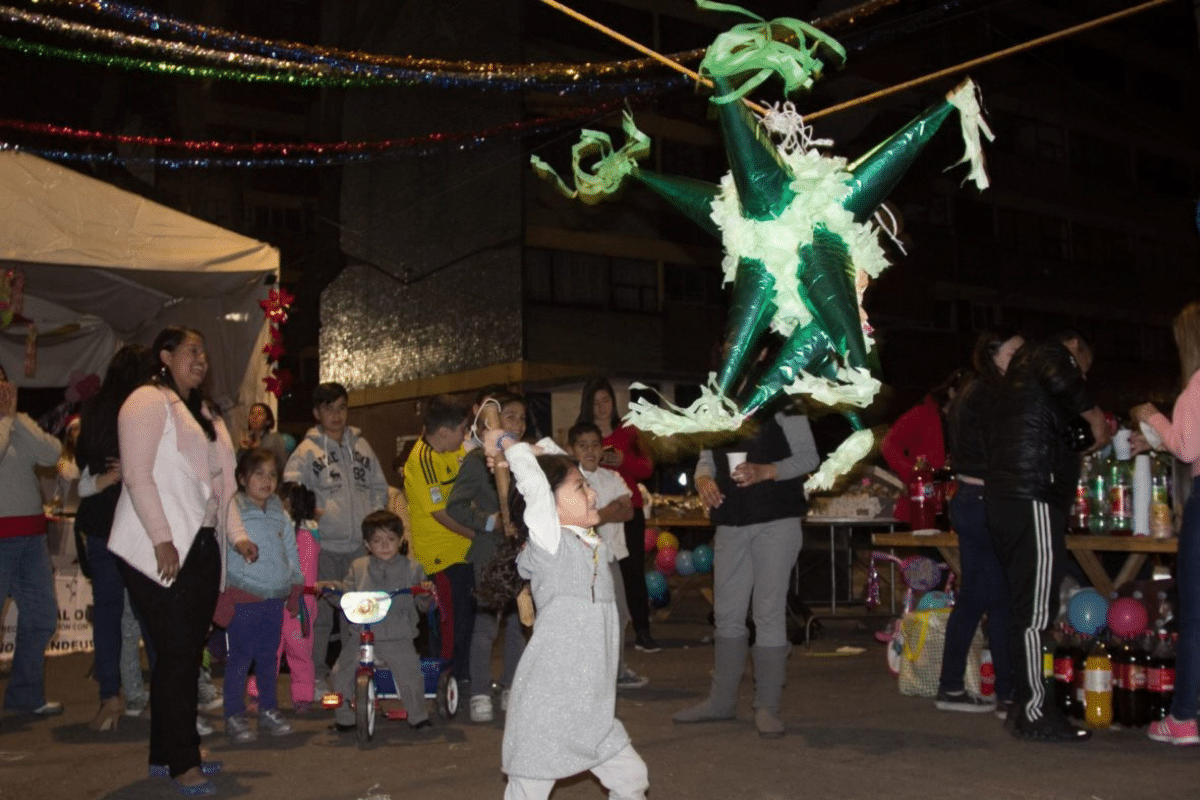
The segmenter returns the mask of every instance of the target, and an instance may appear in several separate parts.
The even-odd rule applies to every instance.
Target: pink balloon
[[[675,563],[677,552],[676,548],[666,548],[658,550],[655,560],[656,568],[665,575],[671,575],[675,573]]]
[[[657,529],[651,528],[646,528],[644,532],[644,543],[645,551],[649,553],[654,551],[657,538],[659,533]]]
[[[1137,599],[1130,597],[1119,597],[1110,604],[1107,619],[1108,627],[1116,635],[1122,637],[1132,637],[1142,633],[1148,627],[1148,615],[1144,605]]]

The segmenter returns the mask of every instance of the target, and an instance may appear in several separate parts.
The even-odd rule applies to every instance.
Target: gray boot
[[[703,702],[675,714],[672,718],[676,723],[689,723],[733,719],[736,714],[738,690],[745,668],[748,649],[748,637],[726,638],[716,637],[714,641],[714,668],[712,684],[709,697]]]
[[[776,647],[753,647],[753,654],[755,681],[755,723],[760,736],[770,738],[782,737],[786,727],[779,716],[782,692],[786,677],[786,661],[790,646],[784,645]]]

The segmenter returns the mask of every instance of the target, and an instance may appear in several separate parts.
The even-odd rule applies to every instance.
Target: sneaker
[[[1162,720],[1151,722],[1148,729],[1148,737],[1154,741],[1168,743],[1179,746],[1191,746],[1200,745],[1200,736],[1198,732],[1196,720],[1179,721],[1168,715]]]
[[[209,735],[215,732],[215,728],[203,717],[198,716],[196,719],[196,728],[198,735],[203,736]]]
[[[470,698],[470,718],[472,723],[484,723],[493,721],[494,717],[492,699],[489,695],[477,695]]]
[[[649,653],[659,652],[661,649],[660,645],[651,637],[648,635],[642,635],[637,637],[634,645],[637,650]]]
[[[149,707],[148,699],[128,701],[127,699],[125,707],[124,714],[131,717],[140,717]]]
[[[256,740],[257,734],[251,727],[245,716],[241,714],[235,714],[226,718],[225,723],[225,731],[228,741],[232,744],[243,744],[252,742]]]
[[[284,736],[292,733],[294,729],[291,723],[286,720],[278,709],[267,709],[259,712],[258,717],[258,727],[260,731],[266,732],[273,736]]]
[[[645,686],[650,682],[648,677],[638,675],[631,670],[627,668],[617,677],[617,689],[637,689]]]
[[[508,709],[510,690],[508,689],[502,689],[500,696],[500,709],[506,712]]]
[[[321,704],[326,695],[332,694],[332,689],[326,680],[320,680],[315,683],[313,702]]]
[[[211,674],[208,670],[201,670],[198,685],[198,701],[197,706],[199,710],[215,710],[223,706],[223,694],[221,689],[212,683]]]
[[[1009,712],[1011,708],[1012,702],[1011,700],[999,700],[996,702],[995,713],[996,717],[1001,720],[1007,720]]]
[[[31,710],[30,713],[39,717],[47,717],[59,715],[63,713],[64,709],[63,705],[59,702],[53,701],[47,701],[40,706]]]
[[[979,712],[992,712],[995,708],[994,700],[974,695],[964,690],[957,692],[939,691],[936,697],[935,705],[938,710],[981,713]]]
[[[1012,711],[1006,721],[1006,727],[1015,738],[1031,741],[1054,742],[1085,742],[1093,736],[1091,731],[1075,727],[1062,715],[1047,715],[1036,721],[1025,720],[1023,714]]]

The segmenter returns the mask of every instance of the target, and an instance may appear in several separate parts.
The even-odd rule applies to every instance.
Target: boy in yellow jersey
[[[440,394],[427,402],[424,417],[424,431],[409,455],[404,467],[404,491],[408,499],[413,553],[438,590],[442,613],[451,613],[454,625],[453,643],[443,642],[437,625],[430,631],[434,655],[453,659],[453,672],[463,692],[469,682],[469,652],[474,616],[474,572],[466,556],[474,534],[472,530],[451,518],[446,512],[447,502],[465,454],[463,443],[468,413],[465,406],[450,396]]]

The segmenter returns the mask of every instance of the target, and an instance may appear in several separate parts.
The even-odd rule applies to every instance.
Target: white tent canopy
[[[27,387],[67,386],[73,373],[102,375],[115,348],[125,341],[150,344],[157,332],[168,325],[183,325],[200,330],[207,338],[211,364],[208,391],[226,411],[262,399],[267,365],[261,350],[267,338],[267,325],[258,303],[269,291],[266,278],[277,275],[279,256],[276,248],[202,221],[45,160],[19,152],[0,152],[0,269],[18,266],[26,273],[24,314],[37,329],[37,372],[30,377],[23,374],[28,324],[15,323],[0,333],[0,360],[12,381]]]

